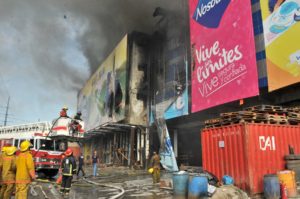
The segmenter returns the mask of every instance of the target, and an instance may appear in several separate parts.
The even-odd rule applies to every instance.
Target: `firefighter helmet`
[[[68,148],[65,152],[66,157],[67,156],[71,156],[73,152],[71,148]]]
[[[68,108],[69,107],[65,106],[61,109],[66,110],[68,110]]]
[[[7,143],[5,144],[4,144],[1,150],[1,152],[5,153],[3,152],[5,152],[7,148],[11,146],[12,145]]]
[[[153,168],[149,168],[148,171],[148,173],[152,174],[154,170]]]
[[[18,149],[14,146],[10,146],[12,147],[7,147],[5,153],[9,156],[13,155],[17,150]]]
[[[27,140],[23,141],[20,145],[20,151],[25,152],[23,151],[27,151],[31,146],[32,148],[32,144]]]
[[[7,147],[5,146],[3,146],[1,150],[1,152],[5,153],[4,152],[6,151]]]

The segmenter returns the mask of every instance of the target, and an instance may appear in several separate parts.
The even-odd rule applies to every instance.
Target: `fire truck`
[[[61,162],[62,154],[68,146],[66,140],[56,140],[52,139],[49,133],[51,129],[52,125],[50,122],[39,122],[33,123],[19,125],[9,126],[0,127],[0,149],[6,144],[10,144],[15,146],[19,148],[21,142],[25,140],[29,140],[33,146],[31,149],[35,164],[35,168],[38,176],[44,176],[51,177],[55,176],[58,172]]]

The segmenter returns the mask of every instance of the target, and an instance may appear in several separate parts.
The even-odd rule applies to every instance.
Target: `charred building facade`
[[[263,34],[263,18],[259,1],[252,0],[253,39],[255,39],[256,65],[254,66],[257,70],[258,78],[253,80],[258,82],[259,90],[259,95],[253,97],[238,99],[206,108],[200,111],[191,111],[196,100],[192,98],[192,88],[193,82],[192,75],[195,69],[195,45],[191,44],[189,3],[182,0],[182,7],[176,12],[157,7],[152,16],[159,19],[152,34],[146,34],[135,32],[127,35],[101,65],[78,95],[78,107],[83,113],[83,119],[88,125],[88,138],[84,145],[84,152],[87,159],[91,156],[93,150],[98,150],[103,163],[146,167],[150,152],[160,149],[160,143],[155,122],[156,118],[164,118],[168,127],[175,154],[178,164],[202,166],[200,131],[204,128],[204,121],[210,119],[218,117],[220,113],[239,111],[250,106],[262,104],[292,106],[299,106],[300,100],[299,83],[289,85],[271,92],[267,80],[267,68],[266,49]],[[229,92],[243,92],[243,90],[236,89]]]

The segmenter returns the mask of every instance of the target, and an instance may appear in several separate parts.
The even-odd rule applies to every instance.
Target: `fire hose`
[[[52,132],[52,130],[54,126],[60,118],[63,118],[61,117],[60,117],[56,119],[53,123],[48,134],[47,135],[45,139],[47,139]],[[41,146],[42,147],[41,145],[33,156],[34,158],[40,150]]]
[[[42,194],[43,194],[45,199],[48,199],[48,197],[46,193],[44,191],[41,185],[30,185],[30,191],[31,195],[36,197],[37,195],[38,197],[38,194],[35,189],[35,187],[37,187],[41,189]]]
[[[103,184],[95,182],[85,179],[83,179],[85,182],[99,186],[107,187],[116,189],[121,191],[122,192],[114,196],[110,197],[110,199],[116,199],[122,196],[125,192],[125,190],[121,187],[116,186],[112,185]]]

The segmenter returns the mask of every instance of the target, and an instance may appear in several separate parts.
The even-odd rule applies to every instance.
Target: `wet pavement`
[[[125,198],[132,199],[136,198],[155,199],[167,199],[172,198],[172,192],[169,190],[160,188],[159,184],[153,184],[152,181],[151,175],[147,173],[143,170],[131,170],[127,168],[123,167],[108,167],[104,168],[101,168],[98,172],[99,175],[95,178],[89,175],[86,178],[80,177],[78,179],[74,178],[70,194],[67,198],[74,199],[94,199],[115,198],[118,194],[120,195],[124,190],[124,192],[120,198]],[[59,194],[59,187],[55,183],[55,179],[48,181],[39,181],[33,185],[34,191],[32,189],[29,199],[48,198],[55,198],[60,199],[64,198]],[[171,178],[170,174],[162,172],[162,180]],[[89,174],[91,173],[91,167],[86,168],[86,173]]]

